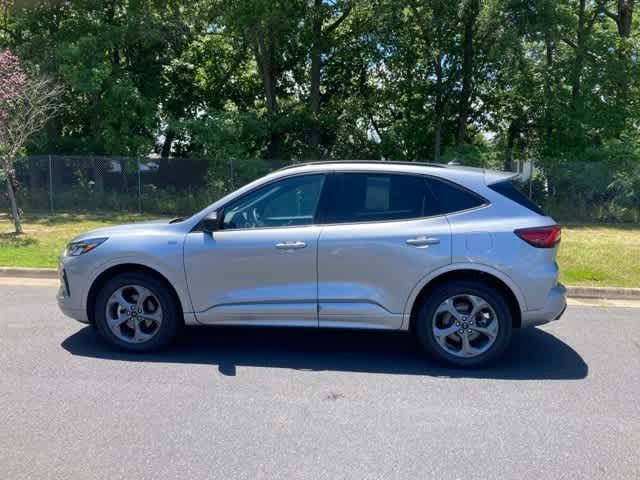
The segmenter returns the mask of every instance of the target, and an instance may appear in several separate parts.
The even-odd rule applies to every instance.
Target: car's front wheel
[[[157,350],[169,344],[176,336],[179,324],[176,300],[167,287],[153,276],[140,272],[133,272],[118,275],[109,280],[98,293],[95,306],[95,324],[101,336],[113,345],[128,351],[144,352]]]
[[[437,360],[450,366],[467,368],[483,366],[497,359],[509,344],[512,334],[512,317],[507,304],[501,294],[479,282],[454,281],[439,286],[423,302],[417,316],[415,325],[417,335],[424,349]]]

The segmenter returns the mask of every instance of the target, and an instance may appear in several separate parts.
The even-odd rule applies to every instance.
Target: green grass
[[[0,217],[0,266],[18,267],[53,268],[57,266],[57,257],[71,238],[85,231],[110,225],[148,220],[149,216],[130,214],[62,214],[51,216],[38,216],[24,217],[23,222],[24,235],[16,236],[13,232],[13,224],[5,217]]]
[[[634,287],[640,287],[640,225],[620,224],[568,224],[563,226],[562,239],[558,256],[558,260],[561,270],[561,281],[568,285]]]
[[[601,286],[640,287],[640,225],[606,224],[568,224],[563,227],[563,235],[558,258],[561,270],[561,281],[568,285]],[[116,224],[147,220],[149,216],[134,214],[61,214],[53,216],[33,216],[24,218],[25,235],[17,236],[13,235],[13,224],[5,218],[0,217],[0,266],[37,267],[55,267],[57,257],[71,238],[80,233],[95,228]]]

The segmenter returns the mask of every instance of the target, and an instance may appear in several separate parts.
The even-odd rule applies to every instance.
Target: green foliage
[[[27,8],[13,5],[0,30],[0,46],[11,46],[27,64],[62,81],[66,87],[65,110],[29,148],[29,153],[100,154],[139,156],[155,152],[164,156],[211,158],[206,181],[216,196],[286,161],[357,158],[440,161],[495,168],[511,167],[516,161],[534,160],[539,171],[531,192],[552,211],[608,219],[633,219],[638,207],[638,143],[640,139],[640,13],[636,7],[630,32],[621,32],[611,16],[619,14],[614,0],[579,2],[572,0],[429,0],[134,0],[80,0],[72,2],[37,2]],[[226,159],[246,159],[247,172],[227,173]],[[317,108],[313,106],[314,77],[320,91]],[[177,208],[170,191],[157,193]],[[317,76],[312,70],[313,58],[320,58]],[[465,72],[470,72],[471,81],[465,89]]]

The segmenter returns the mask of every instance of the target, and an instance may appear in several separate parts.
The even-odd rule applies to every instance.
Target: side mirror
[[[224,217],[223,213],[220,209],[220,211],[215,211],[209,214],[201,220],[201,223],[200,223],[202,231],[209,233],[212,233],[222,228],[222,221]]]

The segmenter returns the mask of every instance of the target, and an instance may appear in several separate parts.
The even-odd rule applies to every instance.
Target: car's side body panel
[[[552,218],[540,215],[535,215],[523,207],[513,202],[507,202],[491,189],[480,186],[475,190],[490,200],[491,204],[485,208],[448,215],[452,230],[453,240],[453,254],[452,263],[456,265],[465,263],[489,265],[512,280],[512,284],[526,286],[522,291],[521,311],[542,309],[545,305],[549,291],[557,284],[559,271],[556,262],[557,248],[536,248],[519,239],[513,231],[525,227],[538,227],[551,225],[555,223]]]
[[[191,296],[198,321],[207,324],[282,324],[300,326],[317,326],[317,280],[316,267],[317,245],[321,227],[316,226],[236,230],[222,230],[211,233],[193,232],[186,237],[184,262]],[[281,249],[276,245],[287,242],[301,242],[305,244],[304,248]]]
[[[58,296],[58,301],[62,304],[82,321],[87,319],[87,301],[90,288],[100,275],[113,267],[125,264],[137,265],[148,268],[162,275],[174,288],[187,319],[191,318],[190,314],[193,310],[185,275],[183,261],[183,245],[185,234],[182,229],[164,222],[134,224],[126,227],[95,230],[77,238],[100,237],[108,231],[109,239],[89,254],[76,257],[61,257],[60,261],[65,270],[71,293],[68,297]],[[144,248],[139,247],[144,242]]]
[[[326,225],[320,235],[318,254],[318,294],[320,326],[360,328],[376,328],[399,329],[402,323],[406,293],[427,273],[451,263],[451,236],[449,224],[444,216],[406,221],[377,222],[356,224]],[[406,242],[422,238],[432,241],[424,245],[412,245]]]
[[[418,281],[407,297],[404,310],[403,321],[401,328],[403,330],[409,329],[412,310],[419,295],[424,288],[431,282],[436,280],[443,275],[458,271],[471,271],[485,273],[498,279],[504,283],[514,294],[519,305],[524,305],[524,297],[523,293],[510,277],[489,265],[476,262],[472,263],[452,263],[430,272]]]

